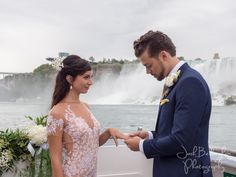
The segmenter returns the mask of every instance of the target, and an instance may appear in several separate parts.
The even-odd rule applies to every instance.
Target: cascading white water
[[[213,105],[223,105],[224,103],[225,98],[236,95],[236,79],[235,81],[236,73],[236,58],[221,58],[223,59],[211,60],[205,60],[200,63],[192,63],[191,66],[201,73],[206,80],[209,85],[211,91],[213,103]]]
[[[88,102],[94,104],[158,104],[162,92],[163,84],[163,80],[161,83],[151,76],[146,74],[145,68],[140,64],[133,65],[127,64],[123,68],[119,76],[116,76],[110,73],[103,73],[100,80],[94,83],[94,84],[89,92],[85,97]],[[212,95],[213,105],[223,105],[225,97],[229,96],[236,95],[236,58],[221,58],[223,59],[213,60],[188,61],[189,64],[203,75],[209,85]]]
[[[135,65],[124,65],[123,69],[118,77],[115,76],[110,73],[105,73],[101,76],[99,81],[95,82],[88,94],[84,97],[91,103],[96,104],[152,104],[157,102],[157,99],[161,93],[162,88],[162,84],[156,81],[156,79],[147,75],[144,68],[140,63]]]

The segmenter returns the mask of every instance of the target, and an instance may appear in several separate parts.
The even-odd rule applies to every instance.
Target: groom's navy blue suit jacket
[[[152,131],[154,138],[144,141],[143,146],[144,153],[147,158],[154,158],[153,171],[153,177],[212,177],[212,172],[210,166],[210,161],[208,143],[208,136],[209,122],[211,111],[211,95],[207,84],[200,74],[185,63],[180,68],[180,76],[176,83],[172,86],[166,98],[170,100],[166,104],[160,105],[157,120],[155,131]]]

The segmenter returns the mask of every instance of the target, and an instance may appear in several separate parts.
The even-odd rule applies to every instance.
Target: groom
[[[176,56],[176,48],[169,37],[165,34],[159,31],[149,31],[134,42],[134,46],[135,54],[146,68],[146,72],[160,81],[165,79],[165,83],[158,113],[155,131],[148,132],[142,131],[131,133],[130,138],[124,141],[130,149],[134,151],[140,151],[144,153],[146,157],[154,159],[153,170],[153,177],[212,177],[210,162],[208,143],[208,136],[209,122],[211,111],[211,95],[207,83],[198,72],[191,68],[187,63],[178,60]]]

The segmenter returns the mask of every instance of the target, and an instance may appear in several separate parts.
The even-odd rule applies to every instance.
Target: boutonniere
[[[166,77],[165,84],[167,87],[170,87],[174,85],[177,81],[179,77],[181,71],[179,69],[176,73],[172,73],[168,76]]]
[[[162,99],[160,102],[160,106],[164,105],[164,104],[169,102],[171,100],[167,99]]]

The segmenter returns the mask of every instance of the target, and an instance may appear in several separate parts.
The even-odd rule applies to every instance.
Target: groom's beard
[[[162,70],[159,74],[153,75],[158,81],[162,81],[165,77],[164,72],[164,70]]]
[[[163,64],[160,60],[159,62],[160,68],[159,67],[160,72],[155,74],[155,76],[154,76],[158,81],[162,81],[165,77],[165,69]]]

